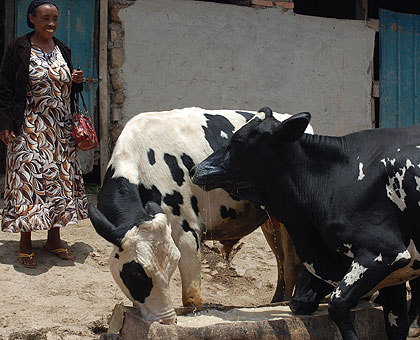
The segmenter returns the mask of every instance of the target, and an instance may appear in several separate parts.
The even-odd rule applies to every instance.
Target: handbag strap
[[[87,106],[84,99],[82,92],[76,92],[75,95],[75,99],[77,107],[79,107],[79,96],[81,97],[83,105],[84,111],[81,113],[85,114],[89,113],[88,112]]]

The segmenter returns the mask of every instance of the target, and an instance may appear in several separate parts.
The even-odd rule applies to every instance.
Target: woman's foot
[[[18,257],[19,263],[28,268],[34,268],[37,266],[37,262],[32,247],[31,237],[31,233],[29,232],[21,232],[21,240],[20,238]]]
[[[60,259],[72,261],[75,260],[73,256],[66,247],[60,237],[60,229],[58,228],[53,228],[48,231],[48,236],[46,244],[45,243],[44,248],[45,250],[58,256]]]

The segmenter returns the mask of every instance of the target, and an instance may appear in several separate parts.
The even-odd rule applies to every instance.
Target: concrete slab
[[[151,339],[158,340],[195,340],[199,339],[214,340],[260,340],[338,340],[342,339],[337,327],[329,317],[326,305],[321,305],[318,311],[310,316],[296,316],[292,314],[286,303],[281,303],[250,308],[221,306],[208,306],[201,308],[177,308],[178,325],[162,325],[156,322],[152,323],[142,320],[138,310],[134,308],[117,306],[114,312],[114,318],[120,319],[121,324],[120,335],[125,340]],[[369,340],[386,339],[382,308],[369,302],[362,302],[352,310],[352,317],[360,340]],[[213,320],[205,324],[200,318],[212,316]]]

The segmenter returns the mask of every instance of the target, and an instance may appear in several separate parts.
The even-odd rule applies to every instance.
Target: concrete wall
[[[136,113],[194,106],[212,109],[223,108],[257,110],[264,106],[270,106],[274,111],[294,113],[308,111],[313,114],[312,124],[319,134],[339,135],[372,127],[371,101],[372,65],[375,32],[360,21],[340,20],[297,15],[275,8],[262,9],[188,0],[137,0],[133,5],[120,10],[119,14],[125,34],[124,43],[125,56],[120,75],[125,88],[125,98],[122,111],[122,125]]]

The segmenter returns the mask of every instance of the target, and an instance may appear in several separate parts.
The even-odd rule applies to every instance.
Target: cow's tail
[[[110,222],[102,212],[96,207],[93,204],[89,203],[88,208],[89,217],[97,233],[105,239],[111,243],[117,246],[121,246],[121,241],[125,235],[127,231],[125,228],[118,228]]]

